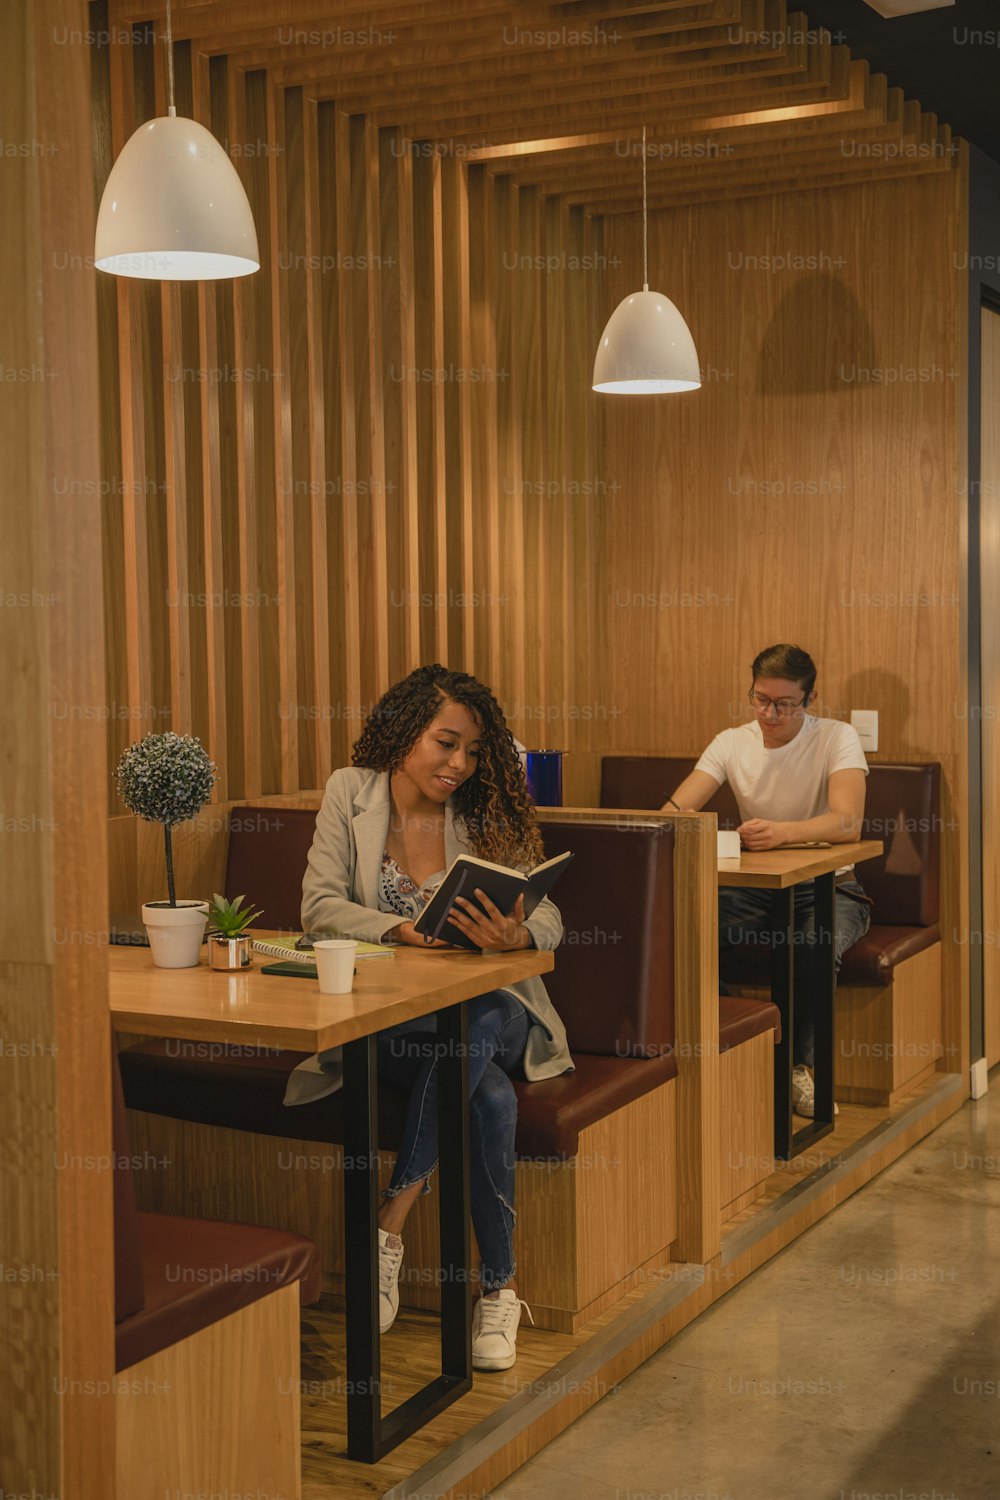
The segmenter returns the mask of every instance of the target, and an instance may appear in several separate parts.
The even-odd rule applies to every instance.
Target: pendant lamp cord
[[[646,148],[646,127],[644,123],[642,139],[642,172],[643,194],[643,225],[644,291],[648,293],[647,236],[647,171]]]
[[[175,117],[176,113],[174,98],[174,76],[171,13],[171,5],[170,0],[166,0],[166,34],[168,77],[168,113],[170,117]]]

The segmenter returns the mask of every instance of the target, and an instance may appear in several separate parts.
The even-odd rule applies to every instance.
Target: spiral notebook
[[[288,962],[293,962],[314,970],[316,966],[315,953],[309,949],[298,948],[296,945],[299,939],[294,936],[252,940],[254,950],[268,957]],[[356,960],[375,958],[393,958],[395,951],[392,946],[375,944],[358,940],[355,955]]]

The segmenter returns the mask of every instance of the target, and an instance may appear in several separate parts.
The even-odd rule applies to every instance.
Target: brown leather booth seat
[[[117,1067],[113,1067],[113,1129],[114,1157],[116,1369],[120,1371],[188,1337],[282,1287],[298,1282],[302,1304],[317,1301],[321,1287],[319,1252],[308,1238],[277,1230],[137,1211],[122,1090]]]
[[[872,763],[867,780],[865,821],[862,836],[883,840],[884,854],[859,866],[856,873],[873,903],[871,928],[866,936],[844,955],[838,981],[841,985],[888,986],[898,964],[940,941],[940,764]],[[605,756],[602,760],[602,807],[658,807],[697,764],[694,757]],[[726,784],[705,808],[718,812],[720,827],[739,816],[731,789]],[[757,954],[757,965],[740,971],[753,982],[763,977],[766,966]],[[741,953],[738,962],[745,966],[747,958]],[[727,969],[724,977],[731,978],[735,972]]]
[[[547,856],[570,850],[576,855],[556,893],[566,932],[555,970],[545,981],[567,1029],[577,1069],[558,1078],[516,1085],[519,1113],[515,1150],[522,1159],[570,1159],[578,1153],[579,1131],[675,1077],[673,977],[673,831],[667,824],[625,829],[583,822],[543,827]],[[121,1053],[122,1075],[128,1107],[211,1125],[337,1145],[343,1141],[342,1102],[337,1094],[304,1106],[286,1107],[282,1102],[287,1076],[304,1054],[263,1050],[254,1056],[173,1040],[139,1044]],[[316,813],[285,809],[237,808],[227,867],[226,893],[244,894],[264,908],[269,921],[294,928],[282,889],[300,890]],[[405,1101],[400,1094],[385,1087],[379,1091],[380,1148],[395,1151],[400,1139]],[[280,888],[267,882],[280,870]]]
[[[719,1052],[724,1053],[748,1041],[766,1031],[773,1031],[775,1044],[781,1040],[780,1012],[772,1002],[757,1001],[738,996],[721,996],[719,1003]]]
[[[287,1108],[282,1102],[287,1075],[305,1054],[285,1052],[256,1061],[239,1054],[231,1058],[168,1055],[164,1041],[138,1044],[121,1053],[121,1066],[128,1107],[196,1122],[298,1140],[340,1145],[343,1141],[343,1104],[340,1092],[309,1104]],[[575,1072],[530,1084],[514,1081],[518,1102],[516,1153],[523,1160],[568,1160],[578,1154],[579,1131],[677,1076],[677,1062],[670,1051],[656,1058],[577,1056]],[[397,1151],[401,1136],[406,1098],[390,1088],[379,1089],[379,1143],[381,1150]]]

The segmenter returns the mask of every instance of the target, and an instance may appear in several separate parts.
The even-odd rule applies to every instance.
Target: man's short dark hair
[[[788,644],[775,644],[758,653],[752,665],[752,680],[769,678],[795,681],[802,687],[804,696],[808,698],[813,690],[817,674],[817,668],[810,655],[801,648]]]

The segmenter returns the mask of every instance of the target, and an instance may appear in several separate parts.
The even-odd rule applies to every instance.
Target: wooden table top
[[[321,995],[316,979],[261,974],[261,965],[276,961],[255,953],[252,969],[239,974],[209,969],[205,949],[197,968],[169,969],[154,967],[149,948],[112,946],[108,949],[110,1006],[114,1029],[143,1035],[271,1045],[294,1050],[321,1051],[553,969],[555,954],[532,949],[485,955],[454,949],[427,951],[399,946],[392,957],[358,961],[353,993],[343,996]]]
[[[876,857],[883,852],[882,840],[863,840],[821,847],[782,848],[756,852],[742,850],[738,861],[719,860],[718,881],[720,887],[785,888],[853,864]]]

